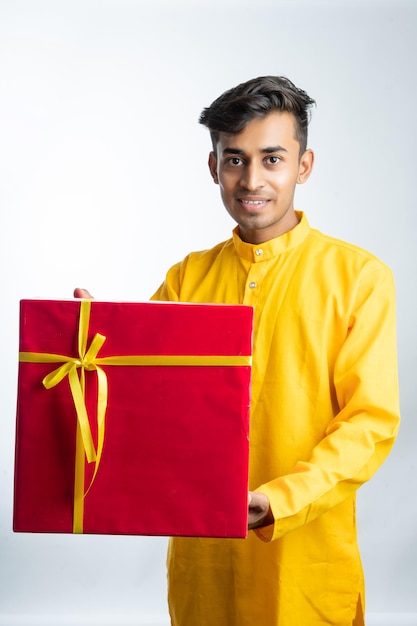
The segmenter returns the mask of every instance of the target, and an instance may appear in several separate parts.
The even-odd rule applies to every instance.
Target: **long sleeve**
[[[355,291],[349,319],[347,336],[336,356],[332,383],[339,410],[329,424],[324,437],[314,448],[309,457],[296,463],[291,472],[260,485],[259,490],[269,497],[275,520],[274,525],[258,531],[258,535],[265,540],[273,540],[311,521],[342,502],[374,474],[388,454],[394,442],[399,423],[399,402],[397,370],[395,311],[395,295],[392,276],[388,269],[380,265],[376,268],[371,264],[372,269],[363,272]]]

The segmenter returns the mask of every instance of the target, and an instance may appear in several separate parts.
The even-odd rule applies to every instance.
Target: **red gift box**
[[[242,537],[247,536],[247,512],[250,386],[253,308],[239,305],[164,303],[125,303],[71,300],[63,301],[22,300],[21,304],[15,471],[14,530],[20,532],[41,532]]]

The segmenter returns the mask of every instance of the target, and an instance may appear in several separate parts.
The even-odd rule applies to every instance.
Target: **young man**
[[[208,163],[214,182],[219,185],[224,206],[237,223],[232,238],[208,250],[191,254],[168,271],[166,279],[153,298],[158,300],[247,304],[255,307],[250,449],[249,539],[171,538],[168,555],[169,607],[173,626],[363,626],[364,605],[363,577],[356,536],[355,515],[355,492],[381,465],[393,445],[399,422],[395,333],[394,287],[390,270],[368,252],[324,235],[310,227],[305,215],[294,208],[294,189],[309,178],[313,164],[313,152],[307,148],[307,130],[312,99],[283,77],[259,77],[226,92],[201,114],[200,122],[210,129],[213,147]]]
[[[227,91],[202,112],[200,122],[210,129],[213,148],[208,160],[211,176],[220,189],[225,208],[237,223],[232,238],[206,251],[191,254],[171,269],[153,299],[194,302],[239,303],[255,306],[254,356],[251,416],[249,527],[255,529],[246,540],[175,538],[170,541],[168,557],[169,602],[172,626],[359,626],[364,624],[363,577],[355,529],[355,491],[376,472],[393,445],[399,423],[395,331],[394,290],[391,271],[368,252],[324,235],[310,227],[304,214],[294,210],[294,189],[309,178],[313,165],[313,152],[307,148],[307,129],[312,98],[283,77],[260,77]]]

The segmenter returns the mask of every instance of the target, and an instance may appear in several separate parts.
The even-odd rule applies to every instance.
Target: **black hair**
[[[296,87],[288,78],[281,76],[265,76],[252,79],[226,91],[220,96],[208,107],[203,110],[199,118],[199,122],[208,128],[210,132],[214,150],[215,152],[220,133],[237,134],[242,131],[251,120],[263,118],[272,111],[287,111],[295,116],[296,138],[300,145],[300,157],[307,148],[307,138],[311,107],[316,103],[305,91]]]

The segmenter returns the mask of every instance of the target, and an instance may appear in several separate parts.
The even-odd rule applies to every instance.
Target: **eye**
[[[270,155],[266,160],[269,165],[275,165],[279,163],[281,159],[279,156],[274,155]]]
[[[242,159],[236,156],[234,156],[229,159],[228,158],[228,163],[233,166],[238,166],[242,164]]]

